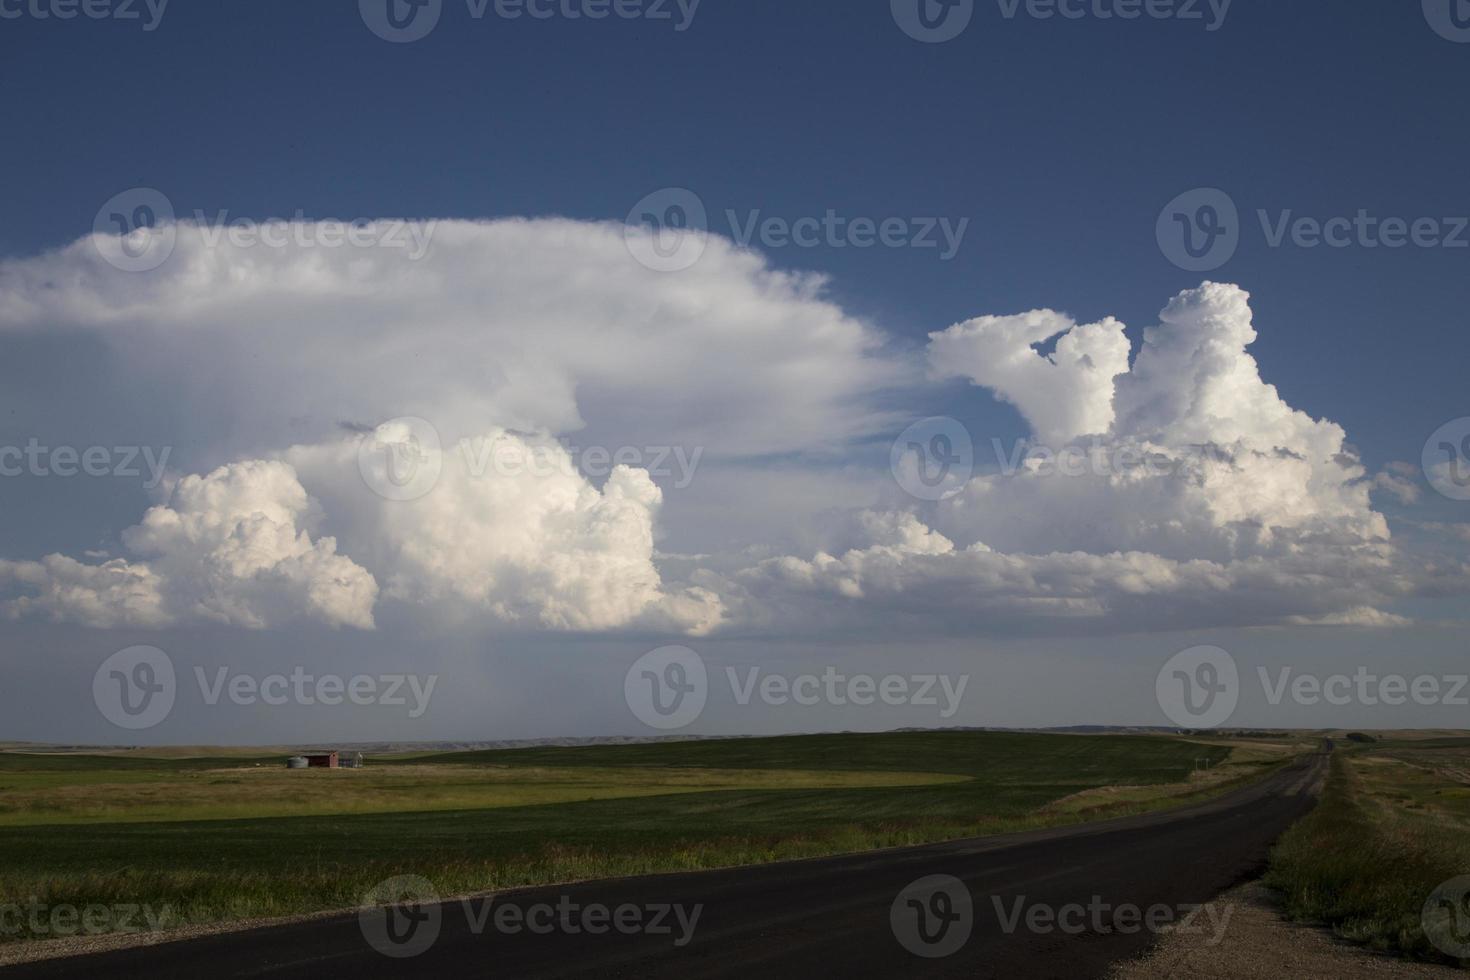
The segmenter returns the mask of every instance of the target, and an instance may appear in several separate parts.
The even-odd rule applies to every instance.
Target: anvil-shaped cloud
[[[244,248],[180,223],[173,256],[150,273],[125,273],[104,260],[115,241],[92,237],[45,255],[0,263],[0,334],[88,336],[111,351],[110,368],[140,390],[163,391],[180,410],[169,438],[196,449],[193,475],[173,474],[139,524],[121,534],[126,556],[87,563],[58,554],[0,562],[0,613],[108,626],[214,622],[259,629],[301,620],[370,629],[388,603],[451,621],[524,629],[690,633],[884,620],[898,611],[963,631],[994,623],[1092,623],[1109,630],[1215,624],[1400,623],[1384,606],[1420,590],[1464,582],[1464,568],[1416,568],[1399,554],[1369,496],[1374,484],[1338,426],[1289,407],[1245,350],[1256,336],[1245,291],[1213,282],[1174,298],[1135,356],[1119,321],[1080,324],[1052,310],[971,320],[932,335],[924,358],[824,299],[822,279],[774,271],[760,256],[713,236],[699,264],[675,275],[649,271],[630,258],[623,227],[561,220],[440,223],[423,258],[383,249]],[[675,579],[656,551],[663,492],[638,464],[613,466],[597,481],[578,470],[567,437],[608,446],[685,446],[749,467],[773,458],[826,461],[902,427],[889,409],[897,395],[919,405],[957,376],[987,388],[1022,412],[1036,441],[1085,464],[1069,475],[1032,457],[1005,473],[976,475],[941,503],[856,508],[846,551],[756,560],[744,540]],[[407,500],[376,491],[362,469],[364,443],[421,454],[437,475],[432,488]],[[407,416],[432,421],[436,445],[420,445],[384,421]],[[485,454],[543,463],[540,467],[473,466]]]

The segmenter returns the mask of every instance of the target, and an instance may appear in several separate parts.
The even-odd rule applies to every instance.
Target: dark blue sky
[[[777,264],[828,272],[842,304],[896,332],[916,337],[967,316],[1048,305],[1088,318],[1115,314],[1137,329],[1150,323],[1167,297],[1207,276],[1239,282],[1254,294],[1263,372],[1292,404],[1341,422],[1373,462],[1415,458],[1425,434],[1462,411],[1470,248],[1269,248],[1254,212],[1437,219],[1470,213],[1463,175],[1470,142],[1464,98],[1470,47],[1437,36],[1417,3],[1236,2],[1218,31],[1199,21],[1005,18],[996,0],[980,0],[966,33],[945,44],[918,44],[898,30],[886,0],[816,3],[704,0],[687,32],[664,20],[472,19],[463,0],[447,0],[438,29],[416,44],[386,44],[367,30],[353,1],[174,0],[152,33],[135,22],[0,19],[0,177],[6,190],[0,254],[19,255],[68,242],[88,230],[100,203],[139,184],[163,189],[181,214],[228,209],[232,215],[310,217],[563,215],[621,219],[642,195],[671,184],[697,190],[720,226],[725,208],[782,216],[941,216],[972,221],[958,257],[942,263],[932,249],[774,249]],[[1225,188],[1240,207],[1245,238],[1232,261],[1208,275],[1181,271],[1162,256],[1153,231],[1161,207],[1178,193],[1201,185]],[[989,395],[976,392],[967,411],[988,412]]]
[[[1146,0],[1158,10],[1187,3],[1204,19],[1100,19],[1095,12],[1145,0],[1055,0],[1085,11],[1080,19],[1005,16],[1013,0],[975,0],[970,26],[947,43],[920,43],[901,30],[893,8],[938,0],[702,0],[687,31],[664,19],[581,20],[471,17],[466,0],[445,0],[439,25],[423,40],[392,45],[369,30],[356,0],[171,0],[155,31],[134,20],[36,17],[66,0],[0,0],[0,259],[33,255],[87,235],[103,203],[129,188],[158,188],[180,217],[449,218],[558,215],[621,222],[644,196],[672,186],[696,191],[721,233],[727,210],[770,217],[968,221],[961,249],[947,262],[936,249],[764,247],[774,266],[827,273],[832,299],[910,346],[966,317],[1050,306],[1089,322],[1112,314],[1128,323],[1134,344],[1169,298],[1207,278],[1239,283],[1253,294],[1261,372],[1289,405],[1341,424],[1374,474],[1392,460],[1418,461],[1427,436],[1448,420],[1464,416],[1470,299],[1467,91],[1470,31],[1453,27],[1450,0],[1236,0],[1213,31],[1209,0]],[[93,671],[123,645],[158,642],[187,665],[227,662],[271,669],[346,653],[367,662],[443,672],[445,707],[416,738],[628,732],[622,671],[655,641],[639,635],[589,638],[608,657],[589,669],[556,657],[582,641],[496,633],[422,636],[404,609],[389,607],[381,634],[197,626],[178,633],[7,623],[0,644],[34,667],[0,695],[13,737],[118,738],[87,700]],[[1274,632],[1214,616],[1238,595],[1210,596],[1140,636],[975,639],[987,624],[960,590],[956,632],[929,644],[833,632],[821,641],[757,632],[708,641],[717,664],[843,657],[882,671],[900,649],[905,663],[990,671],[965,724],[1157,722],[1156,671],[1170,654],[1204,641],[1239,652],[1244,665],[1402,658],[1413,672],[1463,668],[1455,575],[1426,576],[1394,608],[1417,622],[1392,635],[1349,625]],[[185,383],[141,392],[127,339],[58,330],[11,334],[0,349],[0,445],[169,445],[180,473],[215,465],[196,430],[243,454],[282,449],[238,439],[227,393],[190,401]],[[874,480],[888,493],[888,434],[838,479],[779,467],[710,471],[665,513],[667,526],[706,532],[733,555],[750,539],[806,556],[811,515],[859,505]],[[139,480],[18,479],[0,484],[0,560],[119,553],[118,537],[151,502]],[[1184,271],[1157,235],[1169,201],[1200,187],[1224,190],[1236,210],[1234,257],[1213,271]],[[1461,247],[1272,246],[1256,212],[1268,219],[1396,219],[1454,237]],[[1466,535],[1463,504],[1429,492],[1413,506],[1375,497],[1398,539],[1429,541],[1390,570],[1405,581]],[[906,412],[954,415],[978,434],[982,467],[989,436],[1026,432],[1020,414],[982,389],[935,381]],[[153,734],[158,740],[261,740],[240,712],[202,712]],[[712,732],[882,726],[913,720],[829,715],[751,719],[735,711]],[[303,710],[286,729],[303,737],[389,737],[399,730]],[[1304,596],[1336,571],[1329,556],[1300,578]],[[1228,626],[1186,636],[1151,630],[1217,620]],[[1281,724],[1281,714],[1242,711],[1241,723]],[[1065,509],[1055,521],[1087,523],[1095,511]],[[1383,720],[1372,712],[1331,717],[1355,726]],[[1413,722],[1464,723],[1447,708]],[[333,372],[348,340],[323,356]],[[130,0],[85,0],[107,10]],[[140,342],[135,360],[160,353]]]

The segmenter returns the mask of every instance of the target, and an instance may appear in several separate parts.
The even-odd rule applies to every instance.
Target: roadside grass
[[[1232,747],[1157,736],[1058,735],[973,732],[924,732],[720,740],[515,750],[376,760],[359,773],[229,773],[229,765],[253,766],[253,760],[174,759],[155,769],[193,788],[166,820],[88,819],[72,803],[71,822],[0,824],[0,902],[43,905],[144,904],[167,911],[173,925],[274,917],[357,906],[371,886],[396,874],[423,875],[446,897],[588,878],[692,870],[819,856],[1050,826],[1177,806],[1207,798],[1281,764],[1261,760],[1215,769],[1233,775],[1205,784],[1189,781],[1198,759],[1225,760]],[[400,778],[408,785],[470,785],[482,803],[458,809],[432,809],[424,788],[405,792],[400,799],[422,796],[415,809],[265,817],[287,792],[306,794],[312,807],[341,808],[342,800],[309,796],[319,786],[340,789],[364,774],[385,786]],[[152,777],[145,760],[130,757],[120,773],[112,757],[70,758],[60,784],[44,785],[57,774],[0,753],[0,785],[33,778],[24,791],[33,801],[81,784],[87,793],[136,791],[136,776]],[[236,819],[193,819],[214,793],[243,808],[239,787],[264,776],[253,816]],[[543,782],[590,797],[527,805],[482,805],[498,793],[541,793]],[[1131,788],[1114,800],[1048,810],[1052,802],[1115,784]],[[589,788],[616,786],[623,780],[621,795],[599,799]],[[150,815],[167,801],[153,799],[144,806]],[[40,938],[26,929],[9,939]]]
[[[1421,742],[1406,751],[1392,742],[1377,748],[1334,752],[1328,783],[1317,808],[1285,834],[1273,851],[1266,884],[1283,892],[1289,916],[1331,926],[1337,934],[1379,950],[1428,961],[1457,962],[1436,949],[1425,936],[1421,923],[1423,905],[1438,885],[1470,870],[1470,796],[1440,769],[1420,767],[1434,751]],[[1464,763],[1464,743],[1453,750]]]
[[[1182,805],[1203,800],[1260,778],[1289,761],[1300,751],[1300,745],[1288,743],[1264,743],[1214,740],[1202,744],[1212,747],[1227,746],[1231,754],[1217,763],[1212,757],[1204,756],[1212,764],[1190,772],[1184,782],[1159,785],[1114,785],[1092,788],[1048,803],[1038,812],[1042,814],[1067,814],[1082,819],[1092,819],[1097,813],[1110,815],[1135,803],[1150,808],[1173,804]]]

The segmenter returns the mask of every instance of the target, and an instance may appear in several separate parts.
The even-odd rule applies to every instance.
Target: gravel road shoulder
[[[1290,922],[1281,915],[1271,892],[1258,882],[1252,882],[1225,893],[1214,901],[1230,905],[1232,913],[1221,941],[1212,945],[1209,930],[1166,933],[1147,956],[1117,966],[1110,980],[1216,980],[1280,980],[1283,976],[1298,980],[1358,980],[1362,978],[1463,978],[1466,973],[1452,967],[1410,962],[1354,946],[1334,937],[1328,930]]]

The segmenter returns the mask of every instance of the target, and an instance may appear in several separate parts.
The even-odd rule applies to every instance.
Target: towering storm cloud
[[[1393,469],[1371,477],[1337,425],[1288,406],[1246,350],[1257,335],[1245,291],[1212,282],[1174,298],[1134,352],[1120,321],[1081,323],[1053,310],[975,318],[935,333],[918,353],[825,299],[822,279],[774,271],[760,256],[713,235],[693,269],[662,275],[632,261],[620,226],[558,220],[439,223],[427,252],[240,247],[190,224],[178,224],[174,255],[151,273],[124,273],[103,258],[115,239],[85,239],[52,253],[0,264],[0,332],[78,338],[100,345],[118,385],[167,407],[172,471],[136,525],[119,529],[115,554],[5,556],[0,562],[0,613],[104,626],[216,623],[255,629],[305,621],[372,630],[387,611],[475,628],[704,634],[832,623],[885,624],[897,609],[939,631],[1403,622],[1391,604],[1424,591],[1463,588],[1464,566],[1417,563],[1401,553],[1369,495],[1376,488],[1412,504],[1415,484]],[[933,504],[877,489],[887,474],[854,472],[859,453],[905,426],[896,403],[921,410],[954,378],[980,385],[1020,411],[1032,441]],[[575,444],[692,449],[707,460],[702,480],[768,488],[762,493],[704,491],[746,533],[692,556],[662,520],[669,488],[643,457],[587,473],[574,454]],[[434,475],[421,493],[399,494],[364,463],[400,455]],[[842,528],[806,552],[793,525]]]
[[[935,374],[964,376],[1017,406],[1031,427],[1032,443],[1014,448],[998,473],[974,477],[932,509],[932,530],[911,513],[871,521],[871,542],[835,555],[769,560],[744,577],[747,587],[772,602],[793,591],[941,613],[952,621],[1082,620],[1112,628],[1323,623],[1394,625],[1405,620],[1379,607],[1416,592],[1425,576],[1400,558],[1385,520],[1370,503],[1373,482],[1347,444],[1342,427],[1291,408],[1264,380],[1246,348],[1256,337],[1246,291],[1231,285],[1208,283],[1173,299],[1131,363],[1123,325],[1112,319],[1084,326],[1053,310],[975,319],[932,335],[928,353]],[[1430,572],[1441,580],[1465,581],[1462,566]],[[1038,345],[1055,340],[1054,353],[1042,354]]]

